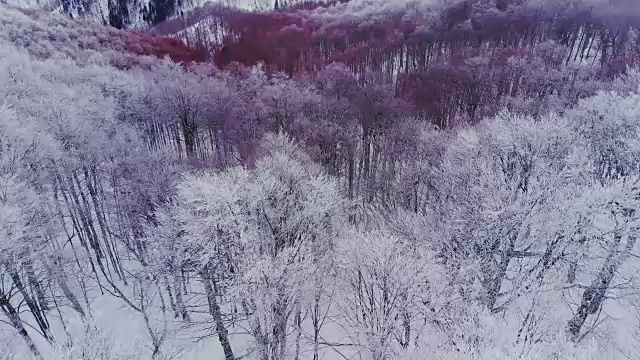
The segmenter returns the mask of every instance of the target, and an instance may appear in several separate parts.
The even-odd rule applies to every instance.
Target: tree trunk
[[[68,285],[62,278],[58,279],[58,283],[65,296],[69,301],[72,307],[80,316],[83,320],[87,317],[80,303],[74,293],[70,289]]]
[[[190,321],[190,317],[186,309],[183,298],[182,294],[181,283],[180,277],[176,275],[173,276],[174,281],[175,297],[177,311],[181,316],[183,320]]]
[[[624,250],[620,252],[619,247],[622,237],[621,233],[616,233],[608,256],[603,267],[587,289],[584,291],[581,302],[575,314],[569,321],[567,327],[567,331],[572,341],[580,341],[582,337],[580,334],[581,330],[589,315],[597,313],[601,308],[606,298],[606,294],[618,268],[624,261],[635,244],[636,238],[630,236]]]
[[[40,307],[44,310],[49,310],[48,302],[44,291],[39,281],[36,276],[32,265],[30,262],[26,262],[24,265],[29,285],[33,291],[35,291]]]
[[[174,312],[174,317],[177,318],[181,315],[180,314],[176,306],[174,299],[173,290],[172,292],[168,277],[164,276],[166,277],[163,277],[165,285],[165,287],[167,291],[169,299],[169,302],[173,312]]]
[[[186,154],[188,159],[193,158],[195,154],[196,128],[195,122],[189,120],[189,115],[183,112],[180,116],[180,122],[182,127],[185,146]]]
[[[313,336],[313,360],[319,360],[319,340],[321,327],[322,325],[320,303],[321,298],[322,286],[320,285],[314,297],[314,302],[313,307],[311,313],[311,319],[313,326],[314,333]]]
[[[296,339],[295,354],[294,358],[295,360],[299,360],[300,358],[300,343],[302,334],[302,330],[301,325],[302,327],[301,305],[299,301],[298,304],[295,315],[296,335]]]
[[[86,184],[94,209],[105,246],[105,248],[110,259],[114,270],[121,280],[124,280],[124,275],[115,255],[115,251],[111,249],[108,225],[101,206],[96,187],[92,186],[92,180],[96,178],[91,176],[86,166],[83,170]],[[76,182],[80,183],[76,176]],[[89,208],[89,204],[87,204],[87,208]]]
[[[29,349],[34,355],[37,359],[42,359],[41,355],[35,344],[28,333],[24,327],[17,311],[9,301],[4,293],[0,292],[0,308],[5,314],[8,318],[11,324],[18,333],[25,341]]]
[[[235,360],[228,336],[228,332],[223,321],[221,311],[216,299],[216,295],[214,292],[212,285],[212,281],[208,267],[207,265],[200,273],[207,297],[210,315],[213,317],[219,341],[223,349],[225,357],[225,360]]]
[[[273,322],[272,335],[273,342],[271,347],[272,355],[271,360],[284,360],[286,355],[287,338],[286,335],[287,325],[289,314],[287,311],[288,304],[282,288],[278,289],[278,296],[275,304],[272,309]]]
[[[52,337],[49,329],[49,325],[47,319],[35,300],[27,290],[24,285],[17,272],[15,271],[10,271],[10,276],[17,289],[19,290],[31,312],[39,327],[44,337],[47,341],[52,341]]]
[[[63,271],[60,266],[55,259],[53,265],[56,269],[49,265],[45,263],[46,268],[51,277],[55,280],[65,296],[70,303],[72,308],[78,313],[83,320],[87,317],[79,301],[75,295],[68,286],[67,279]]]
[[[411,317],[406,305],[405,305],[402,310],[402,315],[403,339],[401,342],[401,346],[406,349],[409,345],[411,337]]]
[[[510,236],[506,249],[504,249],[499,263],[497,269],[492,269],[495,273],[489,274],[490,278],[488,282],[487,293],[487,308],[494,313],[497,309],[495,308],[503,281],[506,276],[507,270],[512,259],[512,255],[515,248],[515,244],[517,236],[517,232]]]
[[[348,154],[348,160],[347,158],[348,164],[348,197],[351,201],[354,197],[354,155],[353,150],[351,145],[349,145]]]

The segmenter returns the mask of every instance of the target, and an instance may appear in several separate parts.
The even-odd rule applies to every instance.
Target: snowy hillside
[[[145,28],[169,18],[189,11],[197,6],[203,5],[205,0],[118,0],[4,0],[5,4],[23,8],[48,10],[74,18],[84,17],[102,24],[107,24],[119,28]]]
[[[25,51],[35,58],[44,60],[50,58],[67,57],[82,64],[103,61],[119,67],[128,67],[145,61],[145,57],[160,58],[167,56],[177,62],[201,61],[204,57],[202,53],[186,46],[177,40],[155,36],[140,32],[118,30],[110,27],[102,26],[88,19],[74,19],[41,11],[3,6],[0,10],[0,40],[18,47],[21,51]]]
[[[172,17],[179,17],[208,2],[210,0],[4,0],[0,3],[27,9],[40,9],[66,15],[73,18],[87,18],[102,24],[108,25],[118,28],[126,28],[143,29],[161,22]],[[247,9],[271,10],[276,4],[276,0],[212,0],[212,2]],[[302,1],[300,0],[279,0],[278,6],[282,7]]]
[[[250,11],[210,4],[146,32],[103,27],[95,17],[106,4],[55,5],[56,12],[0,4],[0,360],[463,360],[634,359],[640,357],[640,187],[640,12],[626,1],[476,1],[436,0],[410,1],[353,0],[278,5],[277,11]],[[88,18],[65,16],[66,8],[90,10]],[[130,12],[131,25],[144,23]]]

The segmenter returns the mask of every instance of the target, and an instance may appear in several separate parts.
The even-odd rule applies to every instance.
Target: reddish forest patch
[[[202,62],[206,59],[205,55],[201,50],[188,46],[180,40],[175,38],[156,36],[141,32],[129,31],[122,31],[122,40],[125,45],[125,51],[138,55],[155,56],[159,58],[169,57],[171,60],[188,65],[194,62]]]
[[[291,76],[316,73],[331,63],[343,63],[355,74],[375,73],[393,83],[398,96],[410,101],[421,114],[444,124],[452,117],[477,118],[501,98],[526,93],[534,97],[555,92],[568,77],[555,71],[571,63],[591,64],[599,69],[598,76],[610,78],[625,71],[628,64],[637,64],[640,39],[629,38],[629,29],[640,29],[640,15],[635,11],[625,13],[614,9],[567,7],[539,8],[523,2],[483,2],[461,0],[446,6],[433,5],[384,8],[380,11],[358,8],[351,14],[347,13],[352,2],[304,3],[289,8],[266,12],[249,12],[212,5],[198,9],[184,18],[170,20],[153,29],[156,34],[172,35],[197,24],[200,29],[181,36],[187,44],[202,51],[202,55],[222,69],[233,67],[263,64],[268,73],[282,72]],[[216,44],[205,34],[216,34]]]

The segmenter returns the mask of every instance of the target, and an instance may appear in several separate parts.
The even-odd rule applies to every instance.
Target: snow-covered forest
[[[0,360],[365,360],[640,359],[640,72],[640,8],[634,0],[341,0],[254,2],[251,10],[237,8],[235,2],[209,3],[147,29],[121,30],[84,18],[0,4]]]

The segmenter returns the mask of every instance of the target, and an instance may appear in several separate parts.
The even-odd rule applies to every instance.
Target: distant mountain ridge
[[[121,29],[126,28],[145,28],[163,21],[173,16],[178,15],[204,3],[202,0],[1,0],[0,3],[30,9],[40,8],[67,15],[73,18],[83,17],[90,18],[100,23]]]
[[[291,4],[320,2],[316,0],[184,0],[0,0],[0,4],[5,4],[27,9],[43,9],[62,14],[75,18],[90,18],[104,25],[108,25],[120,29],[140,29],[147,28],[160,23],[172,17],[185,15],[192,10],[210,2],[218,2],[224,5],[229,6],[266,10],[286,6]]]

